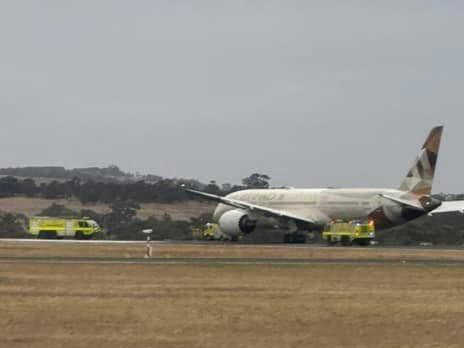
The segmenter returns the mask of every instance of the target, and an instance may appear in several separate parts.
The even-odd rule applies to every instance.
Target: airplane
[[[232,240],[236,240],[240,234],[248,234],[258,229],[284,229],[288,235],[301,235],[306,231],[320,231],[328,224],[335,221],[364,221],[373,222],[377,230],[400,225],[428,214],[432,215],[435,210],[440,213],[453,212],[464,212],[464,201],[450,202],[443,202],[431,196],[432,187],[443,130],[443,125],[432,129],[407,175],[398,189],[372,188],[360,188],[278,189],[250,189],[234,192],[224,197],[191,189],[184,186],[182,188],[186,191],[212,201],[219,203],[212,217],[224,233],[230,236]]]

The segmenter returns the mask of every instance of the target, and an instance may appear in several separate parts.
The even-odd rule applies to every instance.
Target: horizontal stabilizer
[[[399,204],[407,207],[411,209],[421,211],[425,211],[424,207],[422,205],[419,201],[411,200],[407,200],[394,197],[382,194],[380,194],[381,197],[392,201]]]

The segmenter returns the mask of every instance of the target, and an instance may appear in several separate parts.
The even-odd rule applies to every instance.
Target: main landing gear
[[[284,235],[284,243],[304,244],[305,242],[306,244],[307,237],[306,233],[300,232],[296,232],[292,233],[288,233]]]

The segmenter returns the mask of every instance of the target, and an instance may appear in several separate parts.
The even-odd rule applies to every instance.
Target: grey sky
[[[274,184],[306,187],[345,186],[398,186],[431,127],[440,124],[446,126],[435,191],[463,192],[464,106],[464,4],[460,1],[226,1],[12,1],[0,1],[0,147],[0,167],[31,165],[62,165],[70,167],[116,164],[127,170],[173,177],[188,177],[234,183],[254,171],[269,173]]]

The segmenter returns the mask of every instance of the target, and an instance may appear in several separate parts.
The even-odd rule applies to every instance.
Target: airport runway
[[[143,265],[258,265],[281,266],[291,265],[295,266],[316,265],[397,265],[413,265],[454,266],[464,266],[464,261],[428,260],[389,260],[367,259],[358,260],[348,259],[339,259],[335,260],[329,259],[273,259],[251,258],[166,258],[153,258],[147,259],[103,257],[88,258],[86,257],[4,257],[0,256],[0,264],[15,264],[19,263],[26,264],[101,264],[105,265],[112,264],[123,264],[128,265],[132,264]]]
[[[91,241],[20,239],[1,239],[0,245],[5,247],[3,254],[0,248],[0,264],[125,264],[158,265],[246,265],[294,266],[315,265],[421,265],[464,266],[464,251],[462,247],[448,248],[418,247],[410,248],[388,247],[338,247],[309,244],[266,244],[262,245],[212,242],[178,241],[155,241],[151,243],[155,251],[153,258],[143,258],[146,241]],[[100,253],[108,248],[112,249],[117,248],[117,252],[108,255]],[[41,254],[27,254],[30,247],[40,250]],[[73,248],[74,254],[67,254],[65,249]],[[205,251],[216,251],[215,255],[205,253]],[[185,248],[190,249],[190,254],[185,254]],[[131,248],[131,254],[127,254],[126,248]],[[166,248],[175,250],[166,253]],[[81,246],[86,253],[81,253]],[[14,248],[14,253],[7,248]],[[299,252],[302,256],[294,257]],[[93,247],[100,248],[98,252]],[[364,255],[356,258],[357,254]],[[234,254],[238,250],[240,255]],[[221,253],[216,253],[219,248]]]
[[[464,246],[388,246],[371,246],[367,247],[351,246],[347,247],[337,246],[329,246],[325,243],[317,244],[290,244],[278,243],[256,244],[235,242],[205,241],[184,241],[167,240],[163,241],[151,241],[150,244],[154,246],[159,245],[180,245],[196,246],[200,247],[217,245],[244,248],[268,248],[273,249],[277,248],[286,249],[297,248],[295,249],[320,248],[333,249],[348,248],[351,250],[368,250],[372,249],[379,250],[431,250],[454,251],[464,251]],[[0,239],[0,243],[17,244],[39,244],[87,245],[146,245],[147,242],[142,240],[136,241],[106,240],[85,240],[63,239],[59,240],[41,239]]]

